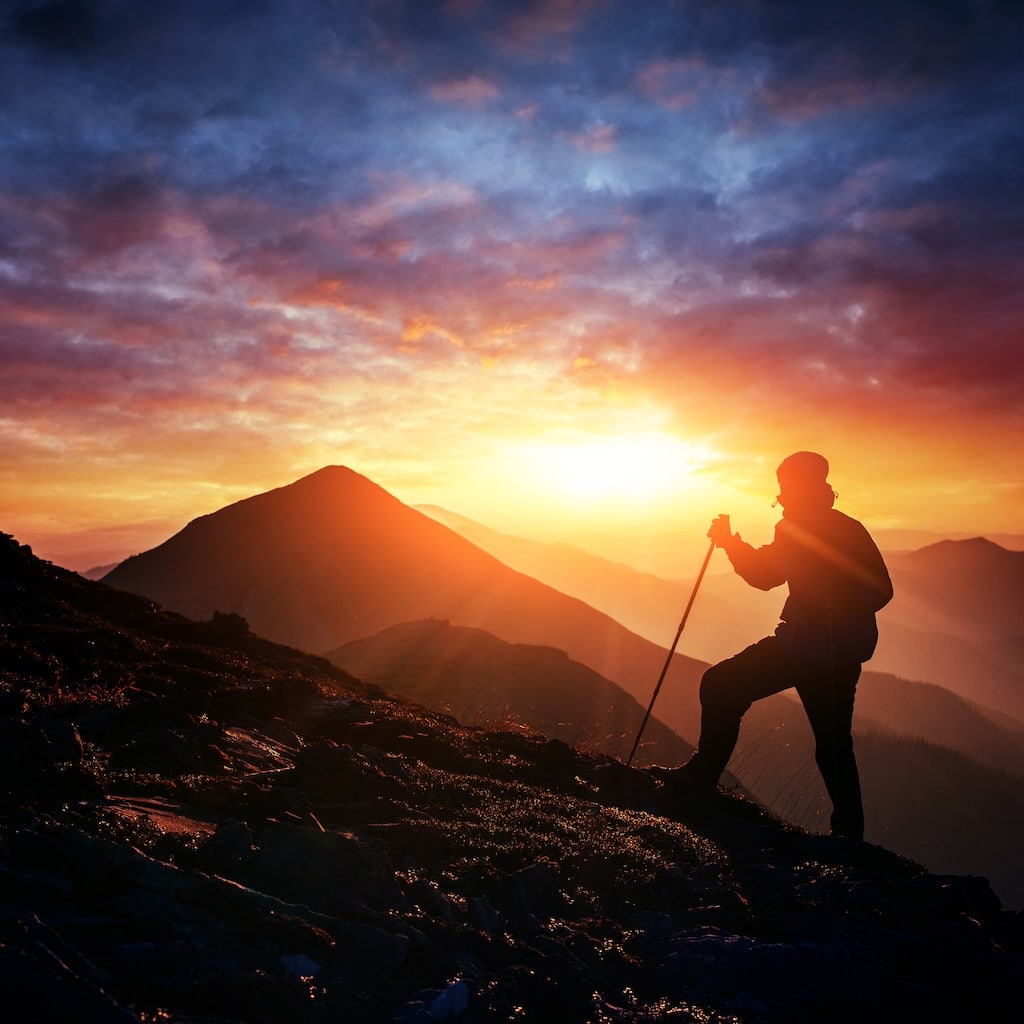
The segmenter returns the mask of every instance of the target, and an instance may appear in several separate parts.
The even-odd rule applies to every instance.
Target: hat
[[[801,451],[793,454],[784,459],[777,469],[777,476],[781,481],[784,477],[791,480],[809,483],[818,482],[825,483],[829,470],[829,465],[826,459],[819,454],[807,451]]]

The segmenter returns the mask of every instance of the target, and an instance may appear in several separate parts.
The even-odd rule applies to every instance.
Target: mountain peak
[[[333,482],[344,480],[348,481],[357,480],[372,484],[368,478],[347,466],[336,464],[331,464],[314,471],[286,486],[294,486],[315,481],[329,481]]]
[[[308,498],[308,493],[319,493],[326,497],[342,495],[351,496],[355,494],[385,496],[394,501],[398,501],[384,489],[365,476],[346,466],[340,465],[327,465],[292,482],[255,496],[253,498],[265,498],[270,495],[294,494],[298,491]]]
[[[1024,552],[1011,551],[982,536],[965,539],[947,539],[926,546],[905,556],[907,561],[922,565],[930,565],[947,569],[966,569],[997,565],[1024,560]]]
[[[1002,551],[1006,549],[985,537],[980,535],[971,538],[951,539],[946,539],[927,546],[923,550],[939,549],[948,550],[957,549],[967,551],[991,551],[995,549]]]
[[[238,613],[259,634],[318,654],[375,633],[395,623],[430,618],[483,629],[505,640],[561,648],[608,679],[645,691],[666,657],[663,648],[627,630],[608,615],[515,570],[443,524],[406,505],[373,482],[345,467],[329,466],[286,486],[249,498],[197,520],[157,548],[125,561],[103,581],[148,596],[169,609],[204,620],[217,611]],[[677,652],[674,662],[680,687],[703,667]],[[695,701],[681,694],[676,702],[686,723],[696,716]],[[695,683],[682,693],[696,693]]]

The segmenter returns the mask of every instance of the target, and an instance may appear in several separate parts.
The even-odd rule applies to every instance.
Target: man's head
[[[823,511],[832,508],[836,495],[827,481],[829,466],[825,457],[813,452],[801,451],[788,456],[777,468],[777,476],[780,488],[778,500],[788,514],[803,514]]]

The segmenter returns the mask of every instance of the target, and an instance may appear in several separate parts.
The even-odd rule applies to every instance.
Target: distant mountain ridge
[[[424,511],[512,567],[597,607],[640,635],[665,647],[671,643],[694,582],[662,578],[564,543],[543,543],[499,532],[438,506],[420,506]],[[712,562],[679,647],[681,652],[711,663],[736,651],[737,628],[749,628],[752,641],[775,628],[779,603],[775,596],[757,592],[753,600],[760,598],[760,608],[753,609],[749,600],[742,620],[735,610],[731,569],[722,581],[723,555]],[[694,552],[694,576],[698,570],[704,550]]]
[[[869,667],[909,679],[939,684],[971,701],[1002,712],[1024,723],[1024,628],[1018,610],[1024,606],[1024,551],[1008,550],[984,538],[940,541],[914,552],[886,555],[897,596],[879,615],[880,643]],[[424,509],[509,565],[595,606],[653,642],[670,643],[693,582],[665,580],[566,545],[543,544],[494,531],[474,521],[433,505]],[[680,643],[680,652],[713,663],[774,630],[782,603],[781,589],[765,593],[749,587],[734,574],[723,555],[713,559]],[[694,551],[695,576],[701,553]]]
[[[919,618],[939,629],[970,639],[985,642],[1009,638],[1024,640],[1020,611],[1024,604],[1024,551],[1009,551],[981,536],[969,540],[941,542],[913,552],[889,557],[890,571],[896,574],[905,590],[919,605],[914,610]]]
[[[374,636],[357,640],[325,654],[328,659],[354,676],[430,708],[449,713],[465,724],[494,728],[523,726],[581,749],[597,751],[627,760],[637,730],[623,731],[623,724],[640,723],[645,709],[621,688],[557,648],[504,642],[486,631],[432,619],[398,624]],[[694,747],[654,718],[645,729],[645,752],[650,759],[663,765],[685,762]]]

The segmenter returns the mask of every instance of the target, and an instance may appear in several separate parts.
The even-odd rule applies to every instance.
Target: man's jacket
[[[735,570],[749,584],[764,591],[788,582],[789,592],[776,633],[781,649],[802,660],[865,662],[873,655],[878,636],[875,613],[887,604],[893,595],[891,580],[879,550],[862,523],[834,509],[827,509],[801,525],[785,517],[776,525],[774,542],[756,549],[735,535],[725,549]]]

